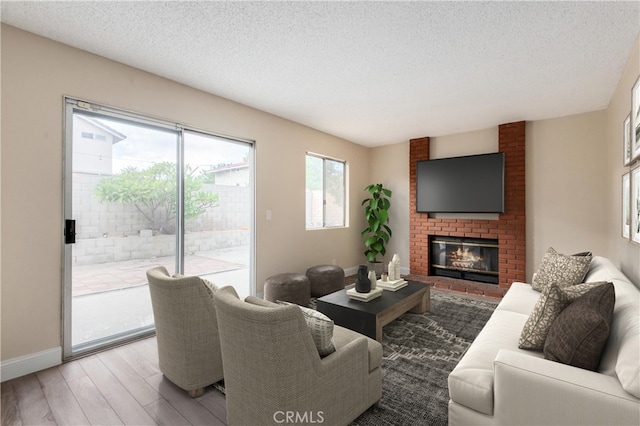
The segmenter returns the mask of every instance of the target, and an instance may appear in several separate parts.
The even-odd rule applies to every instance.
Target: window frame
[[[322,161],[322,226],[309,226],[307,221],[309,205],[308,205],[305,196],[305,229],[311,231],[316,230],[329,229],[344,228],[348,227],[348,161],[321,154],[307,151],[305,154],[305,193],[308,192],[306,163],[308,157],[312,157]],[[338,225],[327,225],[327,195],[328,191],[327,178],[327,161],[343,164],[342,183],[342,194],[343,198],[342,209],[342,223]]]
[[[203,130],[174,121],[152,117],[144,113],[134,112],[98,103],[63,96],[63,170],[62,181],[63,189],[61,230],[65,229],[66,220],[73,217],[72,201],[73,163],[73,120],[74,114],[103,117],[114,120],[119,120],[143,127],[147,127],[174,132],[179,139],[177,144],[176,171],[177,182],[176,195],[176,214],[175,273],[184,273],[185,240],[184,221],[184,187],[183,174],[179,171],[184,169],[185,163],[184,146],[185,146],[184,135],[188,133],[201,134],[234,143],[242,143],[251,147],[248,162],[250,166],[249,183],[250,200],[249,209],[251,226],[249,240],[249,283],[250,295],[255,295],[256,267],[256,222],[255,159],[256,143],[252,140],[224,135],[207,130]],[[152,328],[144,327],[128,335],[118,334],[102,339],[97,339],[85,345],[72,345],[72,274],[73,262],[72,243],[65,243],[62,237],[61,242],[63,255],[61,259],[63,284],[61,302],[61,322],[62,356],[64,361],[87,355],[99,349],[118,345],[124,342],[155,333],[155,322]],[[81,132],[91,136],[90,138],[80,133],[80,138],[95,141],[95,132]]]

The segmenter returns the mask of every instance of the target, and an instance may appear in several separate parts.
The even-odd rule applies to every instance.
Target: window
[[[98,134],[89,132],[83,132],[85,131],[81,132],[81,137],[85,139],[93,139],[101,141],[106,141],[107,139],[106,135],[102,134]]]
[[[314,229],[345,226],[346,208],[345,200],[346,186],[346,162],[339,160],[327,158],[316,154],[307,153],[306,158],[306,229]]]

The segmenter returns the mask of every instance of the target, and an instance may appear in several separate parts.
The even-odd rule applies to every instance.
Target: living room
[[[640,246],[621,237],[621,176],[630,168],[622,163],[623,122],[631,107],[631,89],[640,75],[640,40],[636,35],[612,87],[604,88],[610,100],[595,110],[541,119],[517,117],[474,130],[447,133],[443,135],[416,134],[368,147],[189,86],[2,23],[2,250],[2,368],[17,360],[35,370],[50,367],[52,357],[60,362],[62,302],[62,255],[63,97],[69,95],[157,117],[168,118],[222,134],[256,141],[255,240],[255,291],[260,294],[265,278],[284,271],[303,271],[311,265],[334,262],[352,269],[363,262],[360,231],[365,225],[360,205],[366,186],[375,180],[394,191],[390,226],[395,231],[387,250],[400,255],[403,274],[410,273],[409,139],[431,136],[431,156],[445,157],[497,151],[499,125],[526,120],[526,279],[530,281],[548,246],[568,254],[587,250],[610,258],[636,285],[640,285]],[[309,151],[344,160],[349,164],[348,211],[347,228],[306,231],[304,224],[304,155]],[[577,84],[573,91],[589,90]],[[273,213],[269,220],[264,213],[269,210]]]

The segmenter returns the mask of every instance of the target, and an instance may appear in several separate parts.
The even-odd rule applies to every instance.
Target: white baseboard
[[[347,268],[344,269],[345,275],[345,277],[348,277],[353,275],[357,275],[358,267],[359,266],[356,266]]]
[[[0,381],[3,382],[52,367],[62,364],[62,347],[57,347],[47,350],[4,361],[0,365]]]

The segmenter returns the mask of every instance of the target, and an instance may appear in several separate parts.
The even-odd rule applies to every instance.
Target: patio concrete
[[[175,256],[167,256],[150,259],[143,259],[104,263],[92,265],[73,266],[73,295],[78,296],[112,290],[134,287],[146,283],[146,270],[163,265],[172,274],[175,270]],[[230,249],[206,252],[185,256],[185,275],[196,275],[200,276],[241,269],[248,265],[248,260],[242,259],[242,250]]]
[[[91,266],[74,267],[74,296],[72,300],[73,325],[72,330],[72,347],[98,339],[130,330],[146,327],[153,324],[153,316],[149,291],[146,279],[146,270],[156,266],[165,266],[172,273],[174,269],[174,257],[140,260],[108,263]],[[249,248],[245,246],[200,253],[185,257],[185,275],[198,275],[215,283],[220,287],[227,285],[233,285],[242,297],[250,294]]]

